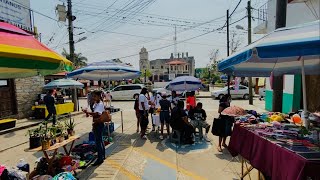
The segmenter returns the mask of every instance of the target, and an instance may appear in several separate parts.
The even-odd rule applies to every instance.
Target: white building
[[[185,75],[190,76],[194,76],[195,70],[195,61],[193,56],[188,56],[188,52],[184,53],[178,53],[178,58],[174,58],[172,52],[170,58],[158,59],[153,60],[149,61],[148,53],[146,49],[146,48],[143,47],[140,52],[140,62],[139,60],[140,71],[143,72],[147,69],[148,71],[149,69],[152,74],[152,80],[157,82],[158,81],[167,81],[179,76],[183,76]]]
[[[320,14],[320,0],[288,0],[287,8],[286,25],[288,27],[314,21],[319,20]],[[282,112],[286,112],[285,113],[302,109],[302,90],[301,75],[285,75],[284,80],[283,99]],[[269,33],[275,29],[276,13],[276,0],[270,0],[258,9],[257,14],[259,23],[257,27],[254,28],[253,32],[257,34],[264,34]],[[307,94],[308,110],[314,111],[316,110],[320,110],[320,96],[313,98],[312,96],[308,96],[308,94],[319,94],[320,92],[319,88],[314,88],[315,86],[319,86],[320,80],[320,76],[306,76],[307,88]],[[272,111],[272,100],[273,92],[269,77],[266,82],[266,110]],[[320,23],[319,25],[319,36],[320,34]]]

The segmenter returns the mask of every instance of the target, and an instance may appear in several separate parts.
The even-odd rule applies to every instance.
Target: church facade
[[[167,81],[174,79],[175,77],[182,76],[194,76],[195,70],[195,60],[193,56],[189,56],[188,52],[184,53],[178,53],[176,59],[173,55],[173,52],[169,58],[161,59],[149,60],[148,51],[143,47],[140,52],[140,59],[139,63],[140,71],[143,72],[147,69],[148,70],[152,73],[152,77],[149,79],[156,82]]]

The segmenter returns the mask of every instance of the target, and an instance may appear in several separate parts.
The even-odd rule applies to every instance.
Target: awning
[[[0,77],[4,78],[25,77],[39,74],[44,75],[52,74],[58,72],[65,70],[70,72],[72,69],[72,64],[70,61],[53,51],[37,40],[31,35],[20,29],[8,23],[0,22],[0,69],[1,67]]]
[[[301,74],[301,58],[303,58],[305,70],[306,74],[319,74],[320,70],[320,21],[317,21],[308,23],[298,26],[278,29],[274,31],[235,54],[218,63],[218,70],[230,75],[241,76],[270,77],[272,71],[274,75],[289,74]]]

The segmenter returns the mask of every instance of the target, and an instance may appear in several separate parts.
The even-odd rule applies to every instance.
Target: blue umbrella
[[[171,81],[168,86],[168,89],[172,91],[195,91],[202,87],[204,87],[199,79],[192,76],[180,76]]]
[[[303,68],[305,68],[306,74],[319,74],[320,70],[320,44],[319,27],[320,21],[316,21],[314,22],[308,23],[298,26],[281,28],[274,31],[252,44],[247,46],[244,50],[238,52],[224,60],[218,63],[218,67],[219,71],[229,74],[229,75],[242,76],[269,77],[272,71],[274,75],[291,74],[302,74]]]
[[[305,74],[320,74],[320,43],[319,28],[320,20],[297,26],[281,28],[274,31],[267,35],[263,38],[248,46],[244,50],[237,53],[220,62],[218,66],[219,71],[226,73],[230,75],[243,76],[269,77],[272,71],[273,75],[294,74],[302,74],[303,96],[303,103],[304,111],[307,111],[306,87]]]
[[[83,88],[84,86],[85,85],[77,81],[70,79],[57,79],[59,80],[55,80],[49,83],[44,86],[44,89],[48,89],[63,88]]]
[[[122,80],[138,78],[140,76],[141,72],[137,70],[133,69],[133,67],[122,63],[117,63],[112,61],[106,60],[108,61],[97,62],[90,64],[87,66],[73,71],[67,74],[67,77],[75,79],[82,79],[99,81],[100,80],[104,81],[107,80]]]

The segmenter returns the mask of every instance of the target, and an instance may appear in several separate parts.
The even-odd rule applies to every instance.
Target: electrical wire
[[[220,28],[218,28],[211,31],[212,32],[207,32],[193,37],[177,42],[177,44],[178,44],[188,41],[201,37],[210,33],[214,32],[218,30],[220,30]],[[171,44],[157,48],[150,50],[147,52],[152,52],[167,48],[172,46],[176,44],[174,43],[172,44]],[[133,55],[122,56],[124,57],[119,57],[119,59],[131,57],[137,56],[140,54],[131,54]],[[246,18],[246,16],[230,24],[231,25],[239,22]]]
[[[138,8],[135,12],[130,13],[125,16],[127,21],[129,21],[135,18],[137,15],[138,14],[142,12],[148,7],[156,1],[157,0],[150,0],[146,2],[144,3],[146,4],[144,4],[139,7]],[[122,25],[120,24],[118,24],[118,26],[112,28],[110,28],[110,26],[112,27],[112,24],[109,26],[108,30],[112,29],[113,30],[114,30],[119,27]],[[117,23],[121,21],[116,21],[118,22],[114,22],[115,25]]]

